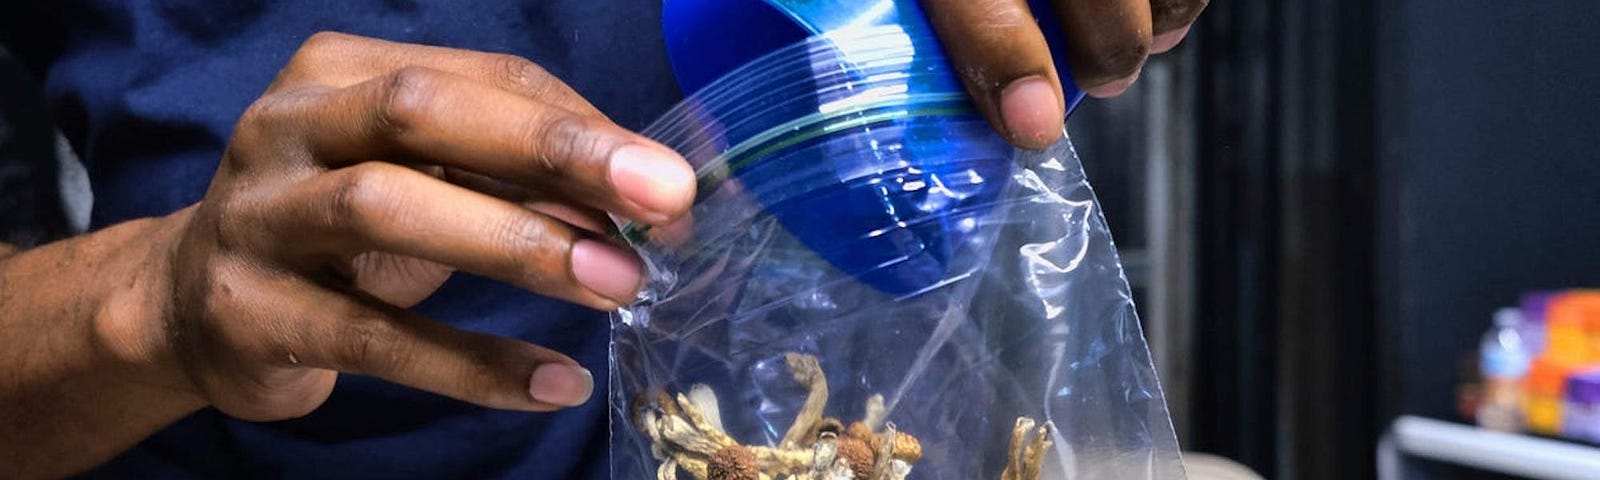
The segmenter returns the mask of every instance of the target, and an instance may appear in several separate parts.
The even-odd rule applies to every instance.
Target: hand
[[[511,56],[396,43],[325,32],[309,39],[260,98],[241,117],[204,200],[169,219],[182,225],[170,262],[171,301],[159,331],[195,394],[227,414],[250,420],[278,420],[307,414],[328,398],[338,371],[366,374],[493,408],[540,411],[581,404],[592,394],[593,378],[570,357],[524,342],[456,329],[406,309],[433,293],[455,269],[494,278],[535,292],[607,310],[631,300],[642,283],[639,263],[630,251],[605,239],[610,223],[604,210],[648,224],[667,223],[689,210],[694,188],[693,172],[681,157],[665,147],[615,125],[563,83],[527,60]]]
[[[1048,46],[1025,0],[922,0],[925,10],[980,110],[995,128],[1017,146],[1038,149],[1049,145],[1061,134],[1065,105],[1061,85]],[[1065,33],[1073,79],[1088,95],[1104,98],[1120,94],[1136,80],[1149,54],[1166,52],[1179,44],[1209,0],[1052,0],[1059,19],[1042,18],[1038,21],[1058,21]]]

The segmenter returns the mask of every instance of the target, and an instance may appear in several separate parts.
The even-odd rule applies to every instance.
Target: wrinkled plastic
[[[613,478],[700,478],[727,443],[834,458],[821,444],[842,438],[818,428],[796,444],[790,430],[815,394],[799,376],[796,357],[814,358],[826,380],[824,414],[846,425],[862,420],[875,432],[914,436],[922,449],[907,478],[999,480],[1019,463],[1012,432],[1020,419],[1054,428],[1026,430],[1047,437],[1038,476],[1017,478],[1182,478],[1182,469],[1173,431],[1109,231],[1068,139],[1042,152],[1013,151],[973,111],[939,59],[913,50],[903,31],[854,31],[819,37],[751,63],[696,93],[644,132],[687,156],[700,178],[699,197],[685,221],[655,228],[624,223],[621,228],[649,265],[650,279],[639,302],[615,314],[611,386]],[[827,478],[788,471],[764,463],[765,478]]]

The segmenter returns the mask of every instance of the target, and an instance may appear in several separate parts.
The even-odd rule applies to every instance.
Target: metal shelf
[[[1587,480],[1600,478],[1600,448],[1557,440],[1495,431],[1462,424],[1411,416],[1402,416],[1393,422],[1386,437],[1379,445],[1379,471],[1382,478],[1401,478],[1400,465],[1403,454],[1485,470],[1533,478],[1557,480]]]

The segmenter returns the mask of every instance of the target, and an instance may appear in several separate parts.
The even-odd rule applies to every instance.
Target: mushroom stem
[[[1052,447],[1055,428],[1053,422],[1048,421],[1036,427],[1036,421],[1028,417],[1019,417],[1013,429],[1011,442],[1008,451],[1008,464],[1001,476],[1001,480],[1037,480],[1042,474],[1042,466],[1047,451]]]
[[[862,422],[874,432],[882,428],[887,416],[887,412],[885,408],[884,397],[880,394],[874,394],[867,399]]]
[[[894,424],[891,423],[884,426],[884,432],[878,437],[880,438],[875,455],[876,462],[872,470],[871,478],[875,480],[884,480],[888,479],[891,472],[891,463],[895,444],[898,433]]]
[[[1054,427],[1053,422],[1047,421],[1042,425],[1038,427],[1024,454],[1023,479],[1039,479],[1042,473],[1042,464],[1045,458],[1045,453],[1053,446]]]
[[[714,390],[704,384],[694,384],[688,393],[689,402],[699,409],[708,424],[712,426],[718,431],[726,432],[721,417],[719,401]]]
[[[809,394],[794,422],[784,436],[779,446],[785,448],[804,448],[803,441],[822,418],[828,399],[828,388],[826,378],[815,356],[797,353],[789,353],[784,358],[795,380],[809,388]]]
[[[691,402],[689,397],[678,393],[678,401],[681,412],[688,423],[702,434],[709,441],[717,445],[719,449],[738,444],[733,439],[717,425],[710,421],[695,402]]]
[[[795,475],[808,471],[814,456],[812,449],[783,449],[768,447],[753,446],[748,449],[753,453],[762,471],[777,474],[788,474]]]

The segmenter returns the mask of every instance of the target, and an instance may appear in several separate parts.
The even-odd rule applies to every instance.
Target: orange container
[[[1600,291],[1592,290],[1581,290],[1569,293],[1558,298],[1553,305],[1557,310],[1556,315],[1569,316],[1584,322],[1587,338],[1588,350],[1590,354],[1589,362],[1600,363]]]
[[[1546,311],[1546,326],[1547,344],[1544,355],[1554,361],[1570,365],[1600,362],[1600,292],[1591,290],[1563,293],[1552,300]]]
[[[1547,357],[1540,357],[1533,361],[1523,381],[1524,395],[1524,412],[1527,428],[1533,432],[1550,435],[1555,435],[1560,432],[1562,423],[1562,413],[1566,382],[1576,368],[1572,365],[1555,361]]]

